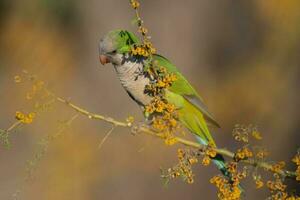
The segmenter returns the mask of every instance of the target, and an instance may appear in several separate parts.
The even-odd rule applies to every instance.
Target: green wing
[[[160,55],[155,54],[153,58],[160,66],[164,66],[168,71],[169,72],[175,73],[177,77],[177,81],[175,81],[169,89],[169,91],[178,95],[180,95],[187,101],[199,110],[203,115],[206,122],[215,126],[216,127],[220,127],[220,126],[214,118],[212,114],[209,112],[207,107],[203,102],[202,98],[200,96],[196,91],[185,78],[178,70],[174,65],[170,63],[171,62],[162,56]]]

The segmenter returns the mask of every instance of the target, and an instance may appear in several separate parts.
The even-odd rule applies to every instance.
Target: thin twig
[[[86,116],[90,119],[102,120],[107,122],[116,126],[127,127],[131,127],[129,126],[130,124],[128,123],[119,121],[112,119],[114,118],[107,117],[97,114],[89,112],[88,111],[83,109],[64,99],[59,97],[56,97],[57,101],[58,101],[67,105],[72,108],[79,113],[80,113]]]
[[[98,150],[99,149],[103,146],[104,143],[113,131],[115,128],[114,124],[112,127],[107,133],[104,137],[100,142],[98,146]]]
[[[118,126],[128,128],[130,128],[135,127],[130,123],[129,123],[118,121],[110,117],[105,117],[101,115],[92,113],[71,103],[71,102],[57,96],[57,100],[62,103],[70,107],[79,113],[80,113],[86,116],[91,119],[101,120],[109,123],[115,126],[114,127],[114,128]],[[247,158],[249,159],[239,161],[249,165],[258,167],[263,168],[269,171],[272,171],[272,165],[266,162],[261,161],[257,161],[256,159]],[[175,137],[175,140],[179,143],[183,145],[201,150],[206,150],[207,146],[179,137]],[[142,132],[149,135],[163,139],[165,139],[164,135],[157,132],[156,132],[144,124],[143,126],[141,126],[137,127],[137,132]],[[235,155],[236,154],[226,149],[218,148],[213,148],[217,153],[229,158],[234,159]],[[285,177],[288,177],[294,179],[296,178],[296,173],[291,171],[283,170],[278,170],[278,172],[277,173]],[[108,134],[107,134],[104,139],[106,138]],[[110,133],[113,129],[109,132],[110,135]]]

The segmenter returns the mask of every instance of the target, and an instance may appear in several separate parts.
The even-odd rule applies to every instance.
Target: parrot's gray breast
[[[130,60],[123,62],[123,64],[121,65],[116,65],[114,66],[118,77],[121,83],[124,88],[128,93],[130,97],[134,99],[137,103],[144,106],[145,105],[150,103],[151,99],[149,95],[145,93],[145,86],[149,84],[149,79],[143,72],[143,63],[141,62],[134,62]]]

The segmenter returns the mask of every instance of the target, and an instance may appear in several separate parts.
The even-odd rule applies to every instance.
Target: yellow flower
[[[193,184],[194,183],[194,179],[192,177],[188,177],[187,181],[189,184]]]
[[[260,140],[262,139],[262,137],[260,133],[261,132],[259,132],[256,130],[255,129],[252,133],[252,135],[255,139]]]
[[[258,181],[257,179],[255,183],[256,185],[257,190],[258,189],[263,187],[264,185],[264,184],[259,178]]]
[[[285,162],[283,161],[281,161],[277,163],[272,165],[272,166],[271,170],[276,173],[278,173],[284,168],[285,164]]]
[[[218,195],[219,199],[224,200],[239,200],[241,195],[241,191],[238,186],[239,180],[239,179],[234,178],[234,184],[230,184],[227,179],[219,175],[218,176],[214,176],[214,177],[210,179],[210,183],[214,184],[218,189]]]
[[[158,118],[155,118],[152,123],[152,126],[153,128],[158,130],[159,131],[165,130],[167,128],[162,120]]]
[[[174,112],[175,108],[175,105],[173,104],[169,104],[169,102],[166,106],[167,111],[170,113]]]
[[[20,76],[18,75],[17,74],[14,78],[15,83],[20,83],[22,80]]]
[[[33,122],[33,120],[34,119],[30,118],[27,117],[23,119],[22,122],[26,124],[29,124]]]
[[[170,119],[169,122],[171,126],[172,127],[176,127],[177,123],[177,120],[173,119]]]
[[[267,184],[266,184],[269,189],[273,191],[279,191],[283,192],[286,188],[286,184],[285,186],[280,179],[276,179],[275,181],[268,181]]]
[[[291,197],[287,197],[286,200],[300,200],[300,197],[290,196]]]
[[[297,177],[296,178],[297,181],[300,181],[300,166],[298,166],[296,172]]]
[[[147,105],[145,108],[145,112],[150,113],[150,114],[154,112],[154,109],[152,105]]]
[[[146,41],[144,44],[146,48],[150,49],[152,47],[152,43],[150,41]]]
[[[137,9],[140,5],[140,3],[136,0],[131,0],[131,6],[135,9]]]
[[[159,68],[159,72],[165,74],[167,73],[167,69],[163,66],[160,66]]]
[[[163,111],[165,108],[165,103],[162,101],[157,101],[155,106],[156,112],[160,112],[159,113],[163,112]]]
[[[166,83],[160,80],[157,82],[157,86],[162,88],[166,86]]]
[[[32,112],[28,114],[28,118],[32,119],[35,118],[36,114],[37,113]]]
[[[213,149],[209,147],[206,149],[206,150],[205,154],[210,157],[212,158],[216,156],[217,152]]]
[[[182,149],[178,149],[177,152],[177,156],[179,160],[183,160],[184,156],[184,151]]]
[[[140,32],[144,35],[146,35],[148,32],[147,28],[143,27],[139,27],[139,32]],[[145,46],[146,46],[146,45],[145,44]]]
[[[253,157],[253,153],[246,147],[245,147],[241,149],[238,149],[235,155],[235,158],[237,161],[245,159],[252,157]]]
[[[180,173],[175,171],[175,173],[174,171],[171,175],[172,178],[176,178],[176,177],[180,176]]]
[[[237,167],[237,163],[235,162],[232,162],[228,163],[227,169],[229,173],[230,172],[232,174],[236,173]]]
[[[149,55],[149,54],[146,50],[143,54],[144,57],[148,57]]]
[[[204,166],[208,166],[210,164],[211,158],[210,160],[209,156],[204,156],[203,161],[202,159],[202,163]]]
[[[261,150],[256,153],[256,157],[260,159],[264,159],[269,153],[268,152],[264,150]]]
[[[152,47],[150,49],[150,53],[153,54],[156,52],[156,49]]]
[[[16,119],[25,124],[29,124],[33,122],[33,118],[34,119],[36,114],[33,112],[32,112],[27,115],[19,111],[17,111],[15,115]]]
[[[194,164],[198,162],[198,159],[193,157],[193,158],[188,159],[188,161],[190,164]]]
[[[173,82],[177,80],[177,76],[175,74],[171,74],[170,77],[171,81]]]
[[[166,138],[165,140],[165,144],[167,145],[171,145],[169,146],[173,145],[178,142],[176,138],[172,137],[174,138]]]
[[[22,120],[25,118],[25,114],[21,113],[23,112],[17,111],[15,115],[16,119],[21,121]]]
[[[133,48],[135,47],[131,48],[131,51],[132,55],[137,55],[137,52],[135,48]]]
[[[297,154],[292,160],[295,164],[299,166],[300,164],[300,154]]]

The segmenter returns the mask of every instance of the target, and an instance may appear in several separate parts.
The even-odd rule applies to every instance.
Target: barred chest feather
[[[149,85],[149,80],[143,73],[143,64],[140,62],[134,62],[128,61],[123,64],[114,66],[118,77],[121,83],[124,88],[128,93],[138,104],[143,105],[149,104],[151,100],[151,98],[149,95],[145,94],[145,87],[148,83]]]

